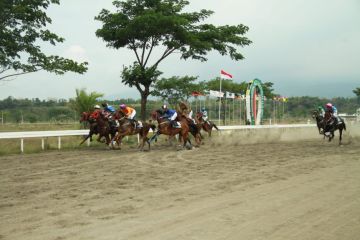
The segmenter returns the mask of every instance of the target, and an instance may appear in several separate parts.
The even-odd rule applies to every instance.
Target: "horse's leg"
[[[342,143],[342,133],[343,129],[341,127],[339,130],[339,145],[343,144]]]
[[[82,142],[78,145],[81,145],[90,137],[92,136],[89,134],[82,140],[84,141],[80,141]]]

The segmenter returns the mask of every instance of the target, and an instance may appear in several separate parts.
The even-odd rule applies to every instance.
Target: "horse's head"
[[[124,118],[125,116],[125,114],[120,110],[116,110],[116,111],[113,116],[115,118],[113,119],[119,120]]]
[[[151,112],[151,118],[154,120],[158,120],[161,115],[163,114],[162,110],[158,109],[159,110],[155,110]]]
[[[313,110],[312,113],[312,118],[316,119],[319,115],[319,112],[317,110]]]

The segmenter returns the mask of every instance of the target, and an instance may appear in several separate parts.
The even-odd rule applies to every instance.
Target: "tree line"
[[[31,99],[18,99],[11,97],[0,100],[0,118],[3,118],[3,123],[15,123],[28,122],[32,123],[41,122],[77,122],[80,116],[78,110],[74,105],[75,98],[71,99],[55,99],[41,100],[37,98]],[[360,103],[357,97],[349,98],[340,97],[331,99],[305,96],[300,97],[289,97],[286,102],[274,100],[269,98],[265,101],[264,114],[265,119],[273,118],[275,113],[277,118],[294,120],[298,119],[311,118],[311,111],[315,110],[318,106],[323,106],[328,102],[334,103],[341,113],[354,114],[356,109],[360,108]],[[210,107],[212,119],[217,119],[217,113],[218,99],[202,97],[198,98],[193,97],[189,97],[188,100],[191,104],[195,112],[195,105]],[[127,99],[119,99],[114,101],[103,99],[96,99],[95,103],[107,102],[117,108],[122,102],[135,108],[139,112],[141,108],[141,99],[135,99],[129,98]],[[160,108],[164,101],[159,99],[150,99],[148,103],[148,109],[146,113],[146,119],[149,119],[150,111]],[[239,110],[239,100],[234,100],[236,114]],[[228,100],[228,111],[232,111],[232,99]],[[244,111],[244,100],[241,100],[243,109]],[[93,103],[88,108],[93,109]],[[274,109],[276,104],[276,114]],[[242,116],[244,119],[244,112]]]

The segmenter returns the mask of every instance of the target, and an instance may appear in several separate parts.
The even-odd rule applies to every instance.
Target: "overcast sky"
[[[161,63],[160,70],[164,72],[164,77],[190,75],[199,76],[199,80],[207,80],[219,76],[221,68],[234,75],[234,80],[240,82],[258,78],[265,82],[273,82],[276,93],[286,96],[354,97],[352,90],[360,86],[360,0],[222,0],[191,0],[186,11],[197,11],[201,9],[208,9],[216,12],[206,21],[215,25],[233,25],[241,23],[249,26],[250,30],[246,35],[254,43],[242,49],[245,59],[237,62],[216,53],[209,54],[207,63],[190,60],[180,60],[178,55],[173,55]],[[110,98],[139,98],[138,92],[122,84],[120,77],[122,67],[130,64],[135,60],[132,52],[126,49],[115,50],[106,47],[106,43],[95,36],[95,31],[102,25],[93,19],[103,8],[112,10],[112,0],[61,0],[61,4],[50,7],[48,14],[54,23],[48,28],[65,38],[65,42],[54,47],[44,44],[40,45],[46,53],[58,55],[76,60],[89,62],[89,71],[82,75],[70,73],[59,75],[42,72],[23,75],[9,82],[0,83],[0,99],[10,96],[18,98],[66,98],[74,97],[76,88],[85,88],[89,91],[97,91]]]

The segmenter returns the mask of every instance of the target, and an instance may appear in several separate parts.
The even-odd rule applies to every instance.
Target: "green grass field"
[[[39,123],[37,124],[8,124],[0,125],[0,132],[28,131],[39,131],[62,130],[73,130],[80,129],[81,125],[77,123],[71,124],[65,124]],[[44,151],[58,151],[58,137],[49,137],[44,139],[44,150],[42,150],[42,138],[28,138],[24,139],[24,154],[32,153],[36,153]],[[21,144],[21,139],[0,139],[0,156],[11,154],[20,154],[21,152],[20,148]],[[86,142],[80,146],[79,144],[83,138],[82,136],[69,136],[67,137],[61,137],[61,149],[62,151],[87,148],[89,147]],[[106,148],[106,145],[104,143],[100,143],[96,141],[97,137],[98,136],[94,136],[92,141],[90,145],[91,148]],[[124,144],[128,145],[132,147],[137,143],[137,136],[130,136],[129,138],[125,138]]]

